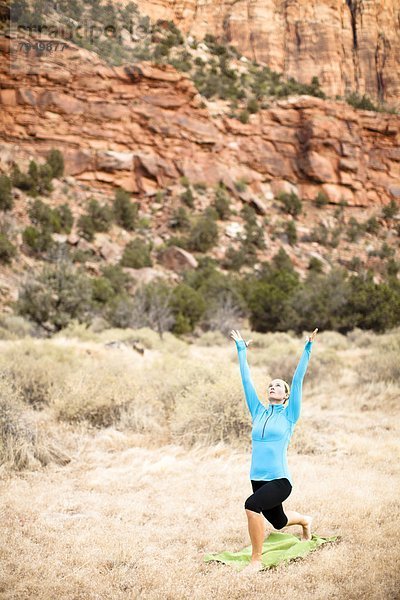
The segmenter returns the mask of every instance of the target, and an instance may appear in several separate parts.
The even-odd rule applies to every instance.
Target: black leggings
[[[283,510],[282,502],[289,496],[292,490],[292,485],[286,477],[269,481],[259,481],[251,480],[253,490],[253,494],[246,499],[245,504],[245,508],[258,513],[262,512],[266,519],[272,524],[275,529],[281,529],[287,524],[288,519]]]

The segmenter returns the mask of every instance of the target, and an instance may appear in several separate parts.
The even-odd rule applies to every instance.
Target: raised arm
[[[287,419],[293,423],[296,423],[300,416],[302,396],[302,385],[304,376],[306,372],[311,352],[311,347],[313,342],[308,340],[305,345],[304,349],[292,379],[291,389],[286,412]]]
[[[250,370],[247,361],[246,344],[244,340],[235,340],[238,353],[240,370],[245,396],[246,402],[252,417],[253,421],[258,410],[263,410],[264,408],[258,397],[250,374]]]

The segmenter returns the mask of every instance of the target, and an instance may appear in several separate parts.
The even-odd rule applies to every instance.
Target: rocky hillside
[[[246,229],[241,211],[245,205],[255,209],[257,226],[263,233],[266,245],[258,244],[257,261],[269,259],[283,246],[299,272],[304,275],[313,256],[328,270],[337,262],[355,270],[361,266],[373,269],[378,282],[385,271],[387,258],[399,259],[399,227],[396,210],[400,196],[400,116],[394,113],[355,109],[346,102],[308,94],[294,94],[282,98],[271,96],[245,115],[233,113],[228,101],[199,91],[199,86],[188,73],[162,61],[144,60],[112,66],[92,51],[69,42],[64,53],[22,56],[23,68],[9,69],[10,37],[0,38],[0,172],[9,175],[15,163],[27,171],[31,158],[42,164],[51,149],[59,149],[65,161],[64,177],[53,180],[54,188],[45,201],[54,208],[68,202],[76,222],[92,198],[109,205],[117,189],[127,190],[140,207],[142,234],[159,249],[155,269],[139,270],[138,277],[168,276],[177,281],[181,269],[194,268],[203,251],[174,242],[179,208],[183,205],[193,214],[200,214],[213,204],[219,189],[230,203],[231,212],[217,219],[218,242],[206,252],[228,269],[227,254],[237,251]],[[37,262],[23,242],[22,231],[29,223],[28,211],[32,201],[25,192],[13,187],[14,206],[3,229],[10,231],[20,251],[11,265],[2,265],[2,304],[14,298],[23,272]],[[117,226],[89,241],[74,227],[69,235],[52,234],[57,241],[93,254],[86,267],[97,275],[101,261],[118,262],[132,234]],[[219,49],[210,36],[208,45],[180,41],[183,51],[198,59],[199,68],[206,72],[207,52]],[[230,69],[252,74],[251,85],[260,75],[260,66],[238,55],[230,57]],[[385,218],[384,207],[391,207],[392,218]],[[293,208],[297,199],[302,209]]]
[[[318,77],[322,88],[329,96],[344,95],[353,91],[400,106],[400,7],[397,0],[292,0],[281,2],[274,0],[205,1],[191,0],[176,2],[161,0],[154,2],[138,0],[137,4],[144,13],[155,19],[160,18],[173,20],[183,32],[202,38],[209,32],[213,32],[221,42],[233,44],[248,58],[267,64],[274,70],[303,83],[309,83],[314,75]]]

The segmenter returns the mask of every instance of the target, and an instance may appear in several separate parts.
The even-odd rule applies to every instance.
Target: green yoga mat
[[[262,556],[263,570],[270,568],[284,562],[288,562],[295,559],[303,557],[323,544],[338,540],[340,536],[324,537],[313,534],[311,540],[307,541],[303,541],[294,535],[274,532],[270,534],[263,544]],[[237,570],[241,570],[248,565],[251,559],[252,546],[250,545],[237,552],[224,551],[219,553],[209,553],[204,556],[204,562],[217,561],[224,563],[233,567]]]

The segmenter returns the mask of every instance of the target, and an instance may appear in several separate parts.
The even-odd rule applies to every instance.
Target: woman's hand
[[[310,336],[307,336],[307,342],[313,342],[318,331],[318,328],[315,328],[315,329]]]
[[[232,330],[230,334],[230,336],[233,340],[237,341],[245,341],[246,347],[250,346],[249,345],[252,341],[252,339],[248,340],[247,342],[244,340],[243,339],[239,331],[237,330]]]

